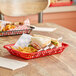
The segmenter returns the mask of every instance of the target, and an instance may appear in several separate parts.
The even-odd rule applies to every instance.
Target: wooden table
[[[9,54],[3,47],[3,45],[4,45],[16,42],[17,40],[20,36],[21,35],[17,36],[1,37],[0,38],[0,56],[4,56],[4,57],[13,59],[22,61],[27,62],[29,62],[29,65],[20,69],[14,71],[6,69],[0,68],[0,76],[76,76],[76,33],[63,27],[57,25],[52,23],[46,23],[44,24],[37,24],[37,26],[39,26],[44,27],[42,26],[49,27],[57,27],[57,30],[51,33],[49,32],[34,32],[34,30],[31,34],[35,33],[45,35],[52,37],[53,37],[57,38],[61,36],[65,39],[62,40],[70,45],[69,46],[67,49],[66,48],[62,54],[60,54],[49,56],[44,57],[30,60],[25,60],[21,58],[16,57]]]

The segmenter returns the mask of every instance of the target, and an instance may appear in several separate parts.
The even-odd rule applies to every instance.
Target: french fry
[[[12,46],[10,47],[14,50],[18,50],[16,49]]]
[[[28,53],[37,52],[37,49],[33,48],[35,47],[29,46],[31,47],[27,47],[21,48],[23,47],[18,47],[18,49],[16,49],[12,47],[11,48],[18,51],[25,53]]]

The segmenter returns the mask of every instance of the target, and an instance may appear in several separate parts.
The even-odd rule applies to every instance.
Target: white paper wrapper
[[[36,28],[32,30],[34,31],[38,31],[47,32],[52,32],[56,30],[58,28],[51,28],[43,27],[39,27],[33,26]]]
[[[11,59],[7,59],[7,58],[0,57],[0,67],[9,69],[14,70],[24,67],[28,65],[28,62],[24,62]]]
[[[23,34],[16,43],[13,47],[16,49],[19,47],[25,48],[23,47],[28,47],[28,45],[29,45],[31,40],[31,36],[27,34]]]
[[[30,26],[30,21],[31,20],[27,19],[24,21],[24,25],[29,26]]]

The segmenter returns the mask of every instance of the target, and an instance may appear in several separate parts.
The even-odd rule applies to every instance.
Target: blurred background
[[[51,23],[55,23],[59,25],[67,28],[75,32],[76,32],[76,0],[51,0],[50,2],[50,6],[42,12],[43,23],[50,22]],[[1,15],[1,19],[3,19],[7,21],[15,22],[19,22],[17,21],[22,22],[26,19],[29,18],[32,25],[33,24],[37,24],[38,22],[38,14],[34,14],[36,15],[23,16],[19,17],[14,17],[3,15]]]

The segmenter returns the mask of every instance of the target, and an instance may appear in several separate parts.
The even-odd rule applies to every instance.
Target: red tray
[[[65,2],[59,3],[52,3],[51,2],[50,7],[62,6],[68,6],[72,5],[73,1],[69,2]]]
[[[43,51],[31,53],[24,53],[11,49],[11,46],[15,45],[13,44],[5,45],[4,48],[6,48],[10,53],[11,54],[25,59],[32,59],[46,56],[51,55],[62,53],[65,48],[68,47],[68,44],[64,43],[62,43],[62,46],[58,48],[45,50]]]

